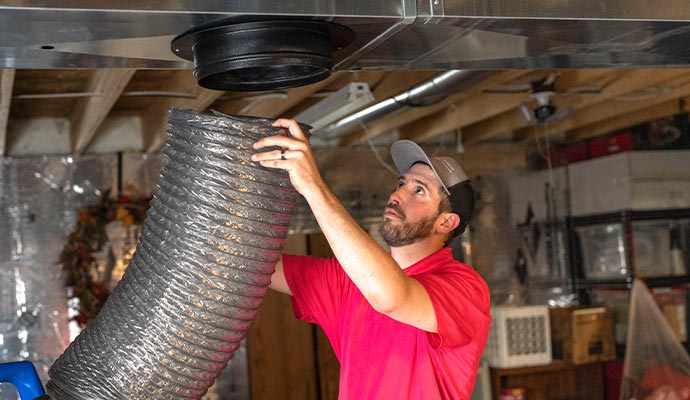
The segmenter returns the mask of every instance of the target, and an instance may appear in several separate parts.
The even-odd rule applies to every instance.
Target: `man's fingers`
[[[263,138],[254,143],[253,148],[258,149],[273,146],[287,148],[292,148],[298,145],[295,140],[281,135],[276,135]]]
[[[269,151],[257,153],[251,155],[251,160],[255,162],[273,161],[278,160],[286,160],[288,157],[287,150],[272,150],[274,151]]]
[[[302,130],[297,121],[291,119],[279,118],[273,124],[273,126],[287,128],[291,136],[297,139],[302,140],[306,138]]]

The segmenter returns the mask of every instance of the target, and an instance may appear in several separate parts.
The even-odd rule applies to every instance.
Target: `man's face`
[[[387,207],[384,212],[384,220],[379,229],[379,233],[385,243],[392,247],[400,247],[414,243],[431,235],[434,230],[439,214],[440,190],[440,182],[429,166],[422,164],[415,164],[405,175],[399,178],[396,189],[390,196]]]

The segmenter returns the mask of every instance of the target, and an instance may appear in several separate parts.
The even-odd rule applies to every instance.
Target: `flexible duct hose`
[[[276,134],[277,130],[265,119],[202,115],[189,111],[173,109],[169,117],[169,135],[163,158],[161,173],[136,251],[126,272],[101,311],[50,368],[47,392],[54,399],[198,399],[204,394],[224,368],[243,338],[265,294],[288,231],[291,211],[297,196],[285,172],[261,167],[251,161],[252,145],[259,138]]]

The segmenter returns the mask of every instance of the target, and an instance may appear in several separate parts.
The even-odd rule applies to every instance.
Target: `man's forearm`
[[[407,277],[393,258],[358,225],[331,191],[322,183],[304,195],[334,253],[347,274],[374,308],[380,312],[387,312],[396,306],[405,295]]]

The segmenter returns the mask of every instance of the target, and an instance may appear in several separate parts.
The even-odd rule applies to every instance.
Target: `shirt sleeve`
[[[491,318],[490,313],[490,299],[487,285],[481,277],[467,266],[467,270],[451,271],[435,274],[422,274],[414,277],[425,287],[433,305],[437,320],[438,333],[429,333],[430,344],[437,349],[444,347],[451,348],[462,346],[474,341],[485,340],[488,335]]]
[[[335,258],[318,258],[306,256],[283,255],[282,261],[286,280],[292,294],[292,304],[294,313],[297,319],[321,325],[324,330],[328,332],[335,326],[341,305],[342,279],[344,272]]]

